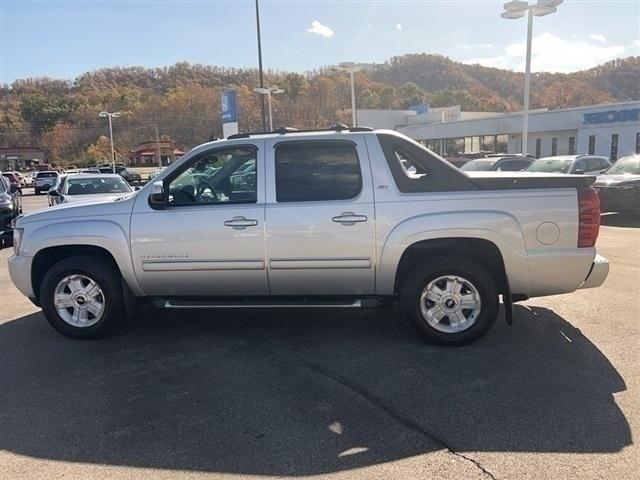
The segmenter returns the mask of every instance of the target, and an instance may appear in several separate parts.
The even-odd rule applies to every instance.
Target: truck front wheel
[[[53,328],[67,337],[83,339],[99,338],[115,332],[121,320],[125,317],[119,273],[112,263],[98,256],[86,255],[77,255],[62,260],[52,266],[44,276],[40,292],[40,301],[46,318]]]
[[[432,262],[428,261],[420,264],[408,274],[401,291],[401,306],[405,313],[415,324],[420,332],[429,340],[435,343],[446,345],[462,345],[470,343],[485,335],[491,328],[499,312],[498,295],[494,280],[484,267],[470,259],[462,259],[458,257],[442,257]]]

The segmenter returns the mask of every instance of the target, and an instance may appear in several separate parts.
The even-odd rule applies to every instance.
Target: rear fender
[[[479,212],[451,212],[420,215],[406,219],[395,227],[384,241],[376,274],[376,293],[383,295],[393,295],[397,269],[401,258],[405,250],[415,243],[427,240],[453,238],[468,238],[485,240],[494,244],[502,255],[509,285],[512,292],[526,295],[529,291],[529,269],[523,231],[518,221],[512,216],[503,212],[481,211]],[[462,250],[459,255],[465,255]]]

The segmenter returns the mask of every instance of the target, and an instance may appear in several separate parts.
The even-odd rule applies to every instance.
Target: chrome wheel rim
[[[476,287],[468,280],[462,277],[453,275],[445,275],[432,280],[423,290],[420,299],[420,311],[423,318],[429,325],[440,332],[449,333],[457,333],[467,330],[477,321],[481,311],[481,297]]]
[[[70,325],[79,328],[84,328],[92,326],[98,323],[101,319],[104,313],[105,305],[105,298],[102,290],[96,282],[87,276],[78,274],[74,274],[63,278],[58,284],[54,293],[54,306],[61,319]]]

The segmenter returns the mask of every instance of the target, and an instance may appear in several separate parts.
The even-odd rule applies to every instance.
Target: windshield
[[[91,178],[85,178],[69,179],[67,182],[67,195],[109,194],[122,193],[127,193],[132,191],[131,187],[121,178],[104,178],[95,177]]]
[[[496,162],[496,160],[487,160],[484,159],[480,160],[473,160],[463,165],[461,168],[462,171],[490,171],[493,166]]]
[[[625,157],[620,159],[612,166],[606,171],[606,174],[636,174],[640,175],[640,156],[636,155]]]
[[[37,178],[47,178],[56,177],[59,175],[55,172],[41,172],[37,174]]]
[[[567,173],[571,165],[572,159],[540,159],[532,163],[525,171],[532,172],[562,173]]]

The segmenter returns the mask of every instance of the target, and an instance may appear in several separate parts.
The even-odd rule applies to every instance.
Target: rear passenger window
[[[278,202],[323,201],[352,199],[359,195],[362,185],[361,173],[355,146],[351,142],[341,141],[315,141],[311,142],[287,142],[277,145],[275,156],[276,198]]]

